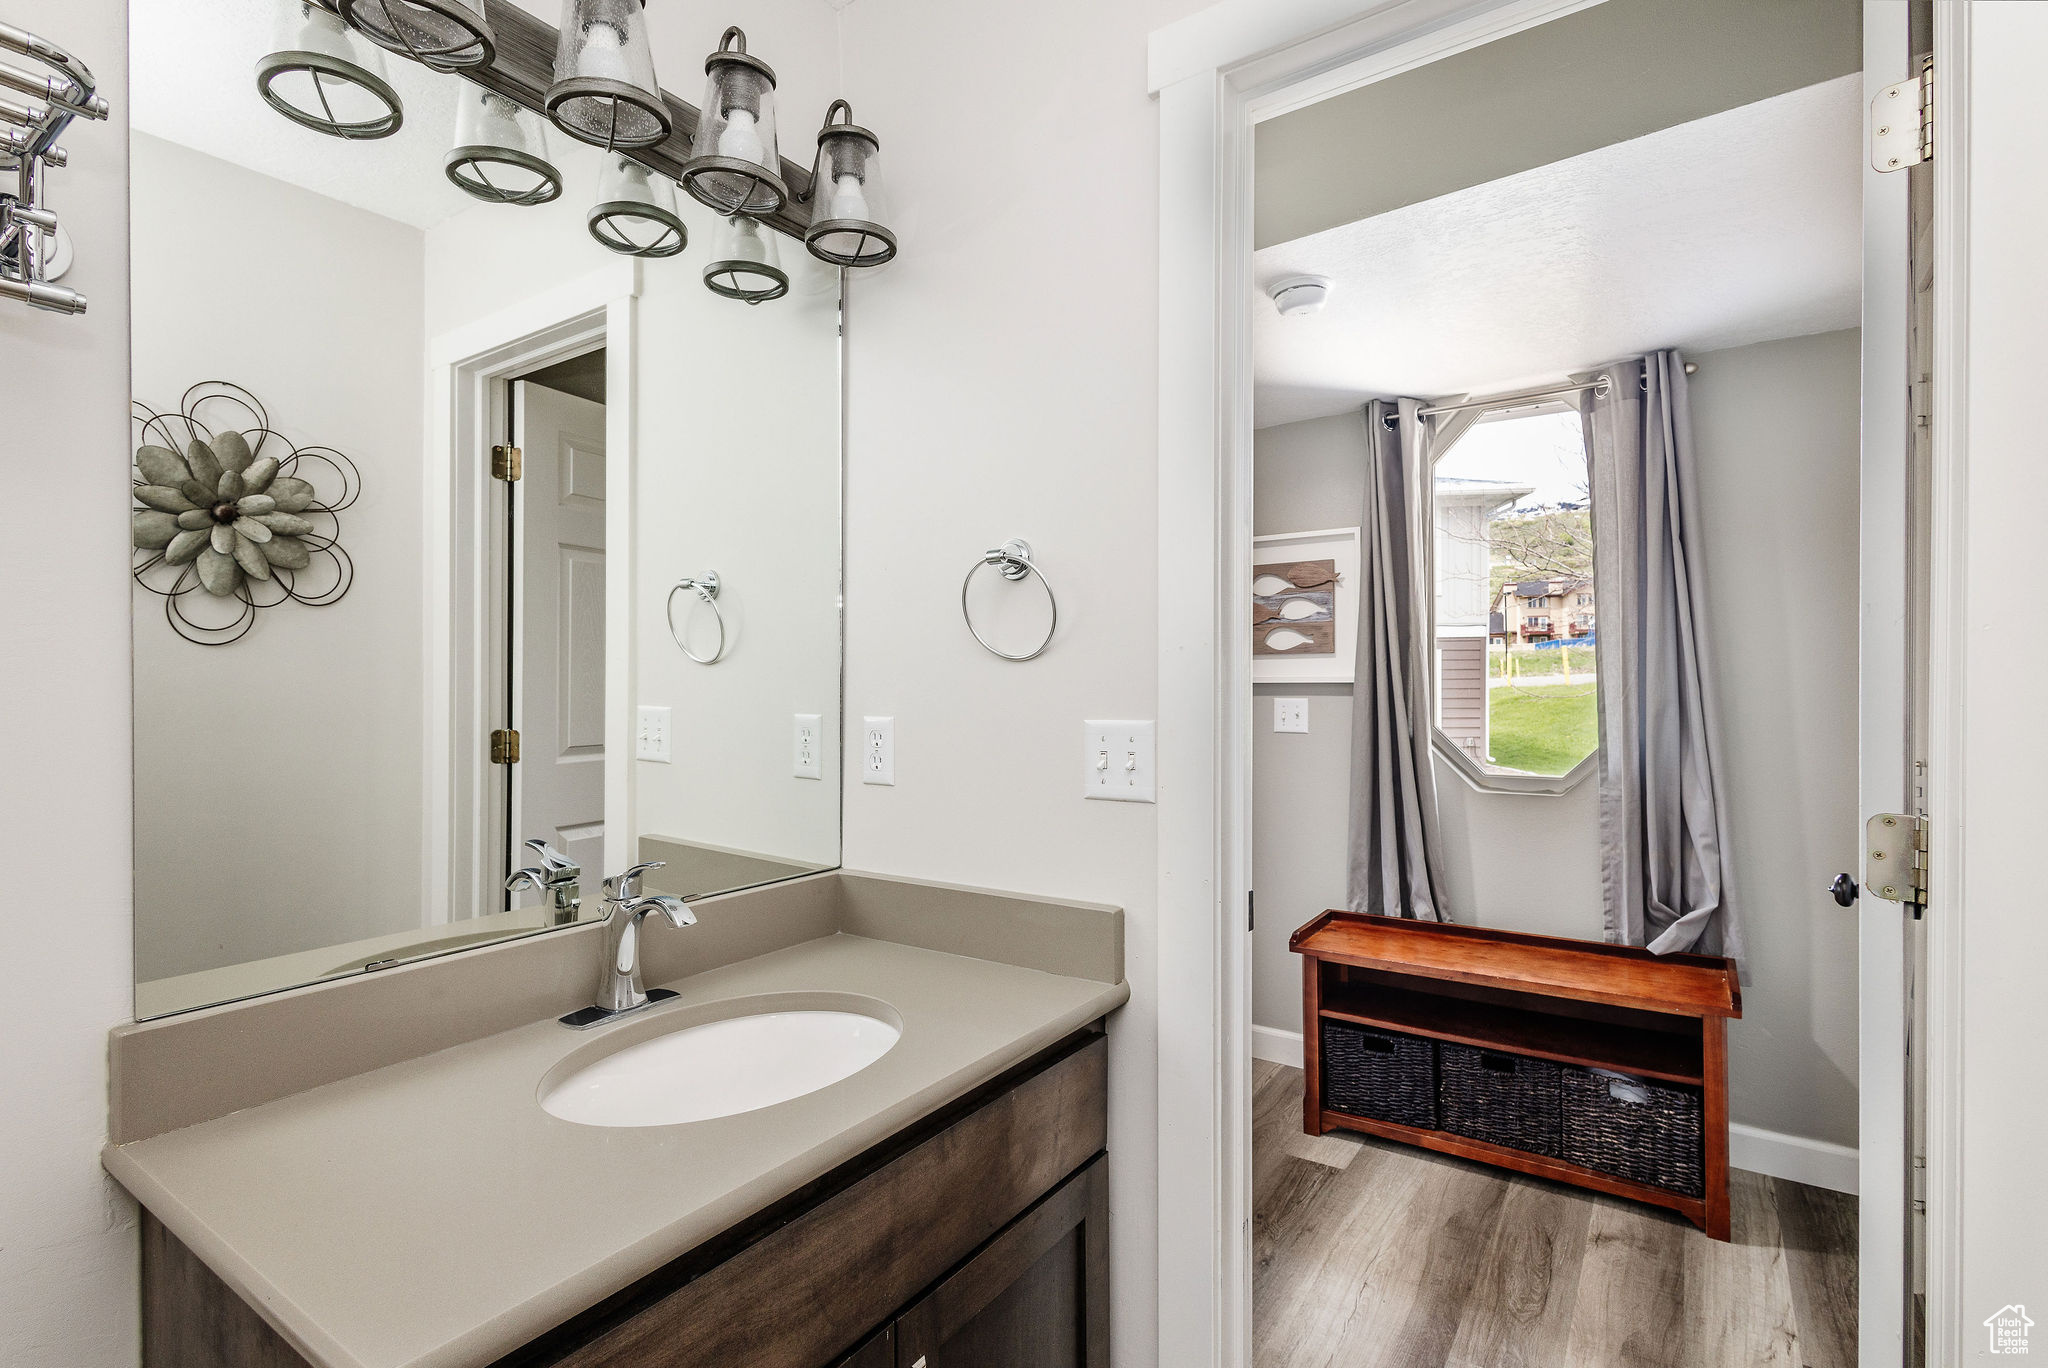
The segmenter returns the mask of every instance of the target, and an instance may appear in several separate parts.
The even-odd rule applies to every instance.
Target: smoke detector
[[[1291,316],[1313,313],[1323,309],[1331,291],[1331,283],[1328,278],[1311,275],[1296,275],[1273,281],[1266,290],[1281,316]]]

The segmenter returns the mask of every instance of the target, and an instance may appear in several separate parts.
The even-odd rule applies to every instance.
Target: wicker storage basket
[[[1422,1128],[1437,1126],[1435,1045],[1429,1040],[1325,1017],[1322,1021],[1322,1084],[1324,1103],[1330,1110]]]
[[[1605,1071],[1566,1066],[1561,1077],[1562,1158],[1585,1167],[1695,1197],[1703,1195],[1704,1139],[1702,1094],[1698,1088],[1640,1079]]]
[[[1440,1048],[1440,1128],[1452,1133],[1527,1152],[1557,1157],[1560,1144],[1559,1065],[1548,1061],[1495,1052],[1446,1042]]]

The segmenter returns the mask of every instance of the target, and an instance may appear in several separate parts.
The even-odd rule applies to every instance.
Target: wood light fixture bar
[[[461,69],[459,74],[545,117],[545,94],[554,81],[554,62],[560,31],[512,5],[496,5],[490,9],[490,23],[498,41],[495,56],[489,64]],[[679,181],[684,163],[689,160],[701,111],[664,89],[662,95],[673,124],[669,137],[657,145],[620,151],[663,176]],[[812,220],[810,167],[800,165],[782,157],[780,174],[791,195],[776,212],[761,216],[761,222],[801,241]]]
[[[1730,1238],[1726,1022],[1741,1015],[1740,985],[1733,960],[1700,955],[1655,955],[1637,948],[1480,928],[1326,911],[1294,933],[1289,947],[1304,958],[1305,1131],[1348,1129],[1672,1209],[1721,1241]],[[1326,1105],[1322,1038],[1325,1019],[1513,1056],[1618,1073],[1699,1090],[1703,1123],[1703,1193],[1695,1196],[1464,1135],[1332,1110]]]

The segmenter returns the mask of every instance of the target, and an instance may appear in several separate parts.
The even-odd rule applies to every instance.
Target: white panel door
[[[514,385],[515,440],[523,453],[524,470],[516,492],[515,667],[514,726],[521,734],[521,761],[514,769],[514,843],[540,836],[585,868],[584,888],[594,888],[603,858],[605,743],[605,406],[522,381]]]

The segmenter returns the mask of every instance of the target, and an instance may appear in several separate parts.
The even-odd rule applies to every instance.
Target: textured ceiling
[[[1254,258],[1258,286],[1296,272],[1329,276],[1335,283],[1329,304],[1318,314],[1283,318],[1262,298],[1254,306],[1255,422],[1261,427],[1346,411],[1369,397],[1501,391],[1660,346],[1707,350],[1855,326],[1860,319],[1861,77],[1853,74],[1259,251]]]

